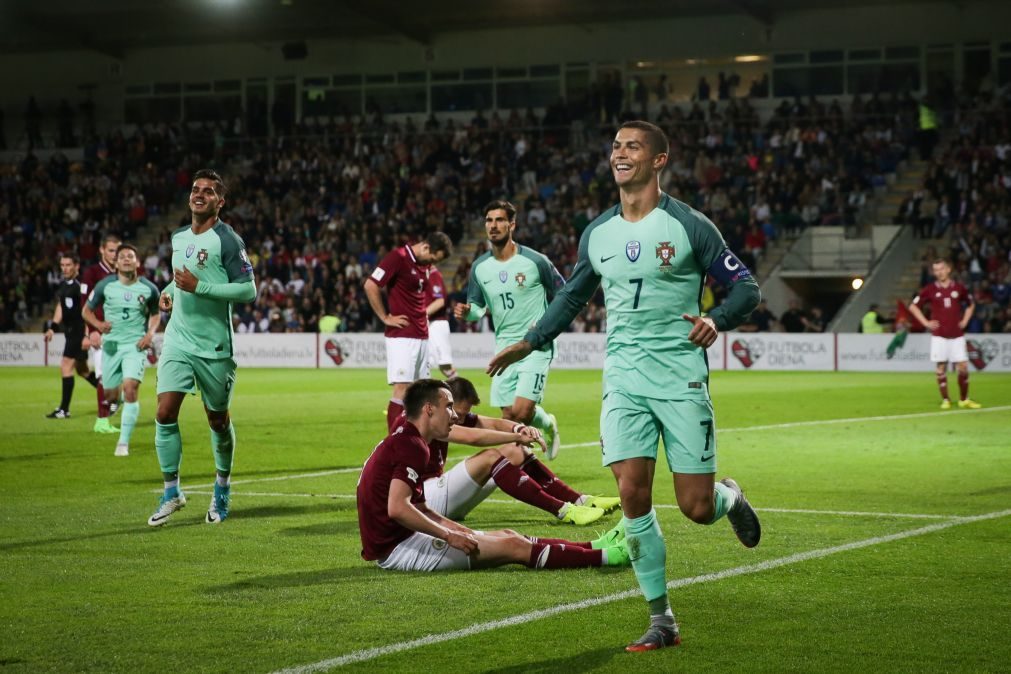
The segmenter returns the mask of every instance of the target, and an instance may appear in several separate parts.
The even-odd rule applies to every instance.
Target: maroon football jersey
[[[969,290],[960,283],[951,281],[947,286],[943,287],[934,282],[925,286],[917,297],[912,301],[922,309],[926,306],[930,308],[929,318],[938,321],[940,325],[932,334],[939,337],[952,338],[963,336],[964,332],[959,324],[966,307],[973,302]]]
[[[88,297],[100,281],[106,277],[115,273],[115,271],[107,266],[103,259],[97,263],[86,268],[83,273],[81,279],[81,287],[82,301],[86,301]],[[98,320],[104,320],[104,315],[103,306],[100,305],[94,309],[94,314]]]
[[[370,277],[376,284],[387,289],[388,310],[390,315],[401,315],[408,318],[408,325],[401,328],[385,327],[385,337],[428,339],[428,318],[426,313],[427,283],[427,276],[425,268],[419,265],[410,247],[405,245],[387,254],[379,263]]]
[[[428,280],[426,284],[427,294],[425,305],[426,307],[436,300],[441,299],[445,300],[445,291],[443,278],[439,270],[436,266],[432,265],[428,267]],[[443,308],[429,316],[429,321],[444,320],[448,320],[448,308],[444,302]]]
[[[413,491],[411,500],[414,504],[425,502],[421,476],[429,457],[429,448],[415,426],[405,419],[398,427],[377,446],[365,464],[357,488],[357,505],[363,558],[367,560],[381,560],[387,557],[396,546],[415,533],[388,517],[388,501],[392,479],[399,479],[411,486]]]
[[[432,440],[429,444],[430,452],[429,459],[422,474],[422,481],[435,477],[440,477],[443,473],[446,460],[447,460],[449,442],[442,440]],[[478,421],[478,415],[469,413],[457,421],[456,425],[474,428]]]

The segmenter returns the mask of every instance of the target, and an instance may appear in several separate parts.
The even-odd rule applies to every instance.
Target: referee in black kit
[[[74,386],[74,370],[95,388],[99,384],[94,372],[89,371],[87,362],[88,348],[84,345],[85,333],[85,324],[82,317],[82,301],[80,284],[77,279],[79,271],[79,258],[73,253],[63,253],[60,259],[60,266],[63,279],[56,292],[57,301],[52,320],[46,322],[44,337],[47,343],[52,339],[55,329],[61,326],[66,338],[61,364],[62,396],[60,406],[46,416],[51,419],[65,419],[70,417],[70,404]]]

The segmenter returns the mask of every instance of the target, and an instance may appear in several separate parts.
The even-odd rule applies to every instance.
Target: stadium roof
[[[121,59],[129,49],[233,42],[279,42],[312,39],[399,37],[429,45],[439,34],[466,30],[622,21],[640,17],[746,15],[769,26],[784,14],[814,9],[894,5],[894,0],[661,0],[429,0],[91,0],[10,0],[0,3],[0,53],[90,49]]]

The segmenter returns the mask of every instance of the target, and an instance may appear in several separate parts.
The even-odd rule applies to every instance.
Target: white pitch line
[[[612,594],[516,615],[498,620],[479,623],[460,629],[384,646],[360,650],[318,662],[279,670],[276,674],[306,674],[328,670],[434,644],[455,640],[491,631],[523,624],[549,617],[641,596],[640,590],[634,589]],[[889,535],[874,537],[840,545],[795,554],[754,564],[736,567],[718,572],[673,580],[667,583],[668,590],[767,571],[789,565],[826,557],[836,554],[932,533],[959,525],[1004,517],[1011,515],[1010,509],[933,524]]]
[[[774,430],[801,427],[883,421],[887,421],[933,417],[945,415],[950,416],[1006,411],[1011,410],[1011,406],[998,406],[973,410],[960,410],[954,413],[941,411],[904,414],[817,420],[804,421],[759,425],[743,427],[717,428],[716,433],[734,433],[769,430]],[[599,447],[599,440],[581,443],[567,444],[560,445],[562,449],[590,447]]]
[[[946,414],[950,416],[1011,410],[1011,406],[999,406],[987,408],[954,412],[929,412],[900,415],[860,417],[852,418],[805,421],[731,428],[718,428],[716,433],[732,433],[754,431],[783,429],[788,428],[862,422],[898,420],[930,417]],[[362,467],[354,467],[309,473],[296,474],[262,478],[254,478],[233,481],[232,485],[299,479],[360,472]],[[599,446],[599,441],[561,445],[565,449]],[[213,483],[195,485],[194,489],[204,489],[213,487]],[[452,457],[449,462],[459,461],[467,457]]]

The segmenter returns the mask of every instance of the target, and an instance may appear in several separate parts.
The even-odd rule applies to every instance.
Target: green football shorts
[[[135,342],[121,344],[105,339],[102,346],[102,384],[104,388],[112,389],[120,386],[124,379],[133,379],[139,382],[143,381],[147,356],[146,351],[138,351]]]
[[[642,397],[611,390],[603,399],[600,421],[602,464],[606,466],[625,459],[642,457],[656,459],[659,441],[662,436],[669,469],[672,473],[699,474],[716,472],[716,443],[713,408],[709,399],[663,400]]]
[[[203,358],[172,349],[165,349],[159,358],[158,367],[157,393],[172,392],[194,393],[196,389],[200,390],[204,405],[212,411],[223,412],[229,409],[236,378],[236,363],[232,358],[214,359]]]
[[[546,351],[534,351],[518,362],[506,369],[504,373],[492,378],[491,393],[491,405],[498,407],[506,407],[512,405],[516,397],[522,397],[538,403],[542,402],[548,371],[554,355],[554,348]]]

